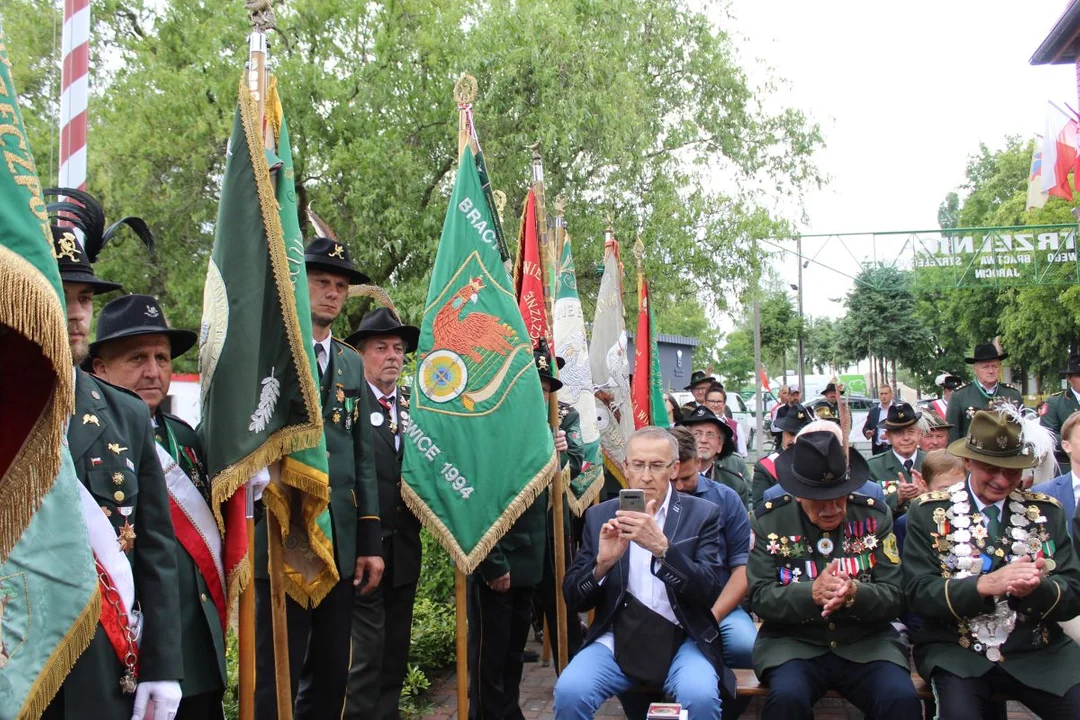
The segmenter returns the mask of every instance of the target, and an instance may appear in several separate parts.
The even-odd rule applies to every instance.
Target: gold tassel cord
[[[457,567],[465,574],[471,574],[523,513],[550,484],[558,464],[558,454],[554,453],[543,467],[524,487],[482,537],[470,553],[466,554],[449,529],[416,493],[403,477],[401,485],[401,496],[409,508],[449,554]]]
[[[33,265],[8,248],[0,246],[0,285],[5,291],[0,297],[0,324],[18,333],[37,346],[55,370],[56,378],[52,396],[46,401],[38,418],[12,460],[0,483],[0,563],[5,561],[53,484],[60,467],[60,448],[64,440],[66,423],[74,411],[74,380],[64,311],[55,289]]]

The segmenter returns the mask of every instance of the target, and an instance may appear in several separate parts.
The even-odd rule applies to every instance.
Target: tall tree
[[[786,235],[787,225],[764,208],[758,186],[794,195],[819,180],[811,155],[822,142],[817,127],[752,86],[736,60],[735,43],[688,0],[610,0],[604,3],[437,0],[361,3],[340,0],[298,0],[276,5],[278,16],[271,49],[294,137],[297,193],[328,221],[372,280],[389,286],[406,318],[419,318],[456,156],[452,84],[464,70],[479,78],[481,135],[495,185],[509,195],[509,208],[519,208],[529,179],[527,144],[542,140],[549,196],[565,193],[580,268],[600,261],[604,214],[613,213],[619,238],[642,234],[658,315],[688,296],[721,310],[748,285],[760,266],[753,239]],[[201,0],[110,0],[95,9],[88,185],[112,214],[135,213],[149,219],[159,240],[158,264],[149,267],[132,243],[105,253],[102,271],[132,290],[157,293],[174,325],[199,325],[203,274],[210,247],[232,105],[246,50],[247,20],[240,3],[208,3]],[[24,35],[11,32],[10,49],[18,67],[46,69],[58,58],[27,22]],[[56,103],[24,81],[27,118],[41,136],[55,123]],[[33,16],[51,4],[45,0],[0,0],[4,16]],[[582,298],[594,296],[598,279],[582,274]],[[726,191],[710,180],[718,167],[733,179]],[[356,304],[342,324],[353,322],[364,308]]]

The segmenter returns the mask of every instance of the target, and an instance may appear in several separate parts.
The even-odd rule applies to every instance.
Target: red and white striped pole
[[[68,187],[86,190],[86,150],[88,94],[88,72],[90,29],[90,0],[64,0],[64,13],[62,35],[62,60],[60,116],[60,162],[58,183],[60,187]]]

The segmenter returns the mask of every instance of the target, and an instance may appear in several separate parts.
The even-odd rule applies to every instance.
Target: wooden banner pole
[[[457,717],[463,719],[468,717],[469,704],[468,689],[467,632],[467,613],[466,576],[459,569],[455,569],[455,608],[456,630],[456,669]]]

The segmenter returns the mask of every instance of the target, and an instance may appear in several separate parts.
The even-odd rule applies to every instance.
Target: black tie
[[[315,343],[315,353],[319,378],[322,379],[324,371],[323,367],[324,363],[323,359],[326,355],[326,351],[324,347],[321,343]]]
[[[906,472],[910,473],[912,469],[913,465],[913,459],[908,459],[902,462]]]

